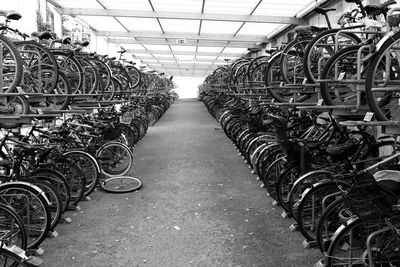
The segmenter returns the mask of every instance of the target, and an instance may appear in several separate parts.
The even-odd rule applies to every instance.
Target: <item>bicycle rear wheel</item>
[[[124,193],[133,192],[142,188],[143,184],[141,180],[137,178],[133,177],[125,176],[117,176],[113,177],[107,178],[105,180],[101,181],[100,186],[101,189],[107,192],[112,193]]]
[[[15,245],[23,249],[27,249],[27,235],[24,223],[22,219],[18,214],[10,205],[0,204],[0,240],[1,240],[10,246]]]
[[[2,79],[0,89],[4,92],[14,92],[16,88],[20,83],[22,79],[23,72],[23,68],[22,59],[16,47],[7,37],[0,35],[0,47],[2,47],[2,62],[3,66],[2,70]]]

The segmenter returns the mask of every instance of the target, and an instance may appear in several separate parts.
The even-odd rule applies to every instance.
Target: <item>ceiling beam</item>
[[[170,65],[155,65],[147,64],[151,67],[157,69],[170,70],[170,69],[174,70],[178,69],[179,70],[193,70],[206,71],[213,70],[212,68],[206,67],[201,67],[190,65],[186,66]],[[214,68],[217,66],[211,66]]]
[[[75,16],[103,16],[126,17],[144,18],[167,19],[175,19],[198,20],[220,21],[243,22],[269,23],[282,24],[301,24],[302,21],[292,16],[271,16],[251,15],[229,14],[204,13],[186,12],[151,11],[128,10],[118,9],[105,9],[107,10],[99,9],[77,8],[60,8],[61,14]]]
[[[218,56],[235,57],[239,57],[244,54],[242,53],[229,53],[209,52],[201,52],[181,51],[175,51],[155,50],[140,50],[130,49],[126,49],[127,53],[133,53],[131,54],[142,53],[160,54],[173,55],[171,54],[178,55],[190,55],[194,57],[195,56],[213,56],[217,57]]]
[[[251,35],[235,36],[231,34],[195,34],[174,32],[162,33],[155,31],[133,31],[129,32],[117,31],[97,31],[94,35],[107,37],[111,38],[118,37],[144,38],[153,39],[177,39],[194,40],[215,41],[238,42],[259,42],[266,41],[264,36],[258,35]]]
[[[179,44],[174,40],[151,39],[141,39],[137,41],[133,39],[113,38],[108,38],[108,42],[115,43],[120,45],[127,44],[159,45],[171,45],[188,46],[192,46],[215,47],[223,47],[227,46],[235,48],[256,48],[259,46],[254,42],[229,42],[207,41],[201,41],[187,40],[187,42],[183,44],[179,43]]]

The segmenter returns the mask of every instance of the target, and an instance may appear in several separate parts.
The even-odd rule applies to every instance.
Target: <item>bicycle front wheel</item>
[[[110,177],[115,176],[122,176],[126,174],[130,169],[133,163],[133,154],[128,146],[120,142],[107,142],[99,148],[96,152],[96,158],[98,159],[101,170],[103,174]]]
[[[141,180],[137,178],[133,177],[125,176],[114,176],[116,177],[111,177],[104,180],[100,183],[100,185],[101,189],[107,192],[112,193],[126,193],[133,192],[142,188],[143,184]]]

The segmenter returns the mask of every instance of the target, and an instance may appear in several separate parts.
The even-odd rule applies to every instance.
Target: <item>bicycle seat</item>
[[[392,194],[396,196],[400,196],[400,171],[394,170],[383,170],[377,172],[373,175],[378,185],[378,186]]]
[[[117,51],[117,53],[121,53],[122,54],[126,52],[126,50],[119,50],[121,51]]]
[[[65,37],[61,39],[61,43],[64,44],[70,44],[72,40],[71,39],[70,37]]]
[[[22,17],[20,13],[15,11],[9,11],[9,13],[8,11],[6,15],[5,15],[7,19],[12,20],[18,20]]]
[[[83,41],[85,42],[76,42],[73,44],[78,45],[79,45],[83,47],[85,47],[89,45],[89,42],[87,41]]]
[[[321,32],[328,29],[327,27],[323,27],[309,26],[296,26],[295,28],[295,32],[298,33],[307,33],[311,32],[312,33],[316,33]]]
[[[369,15],[380,15],[378,14],[382,13],[382,9],[379,6],[373,5],[368,5],[364,7],[365,12]]]
[[[379,5],[379,8],[383,10],[384,9],[391,5],[398,3],[395,1],[397,0],[389,0]]]
[[[42,32],[32,32],[31,35],[35,37],[39,38],[39,40],[47,40],[52,38],[52,36],[50,32],[46,31]]]
[[[337,9],[333,8],[325,8],[317,7],[313,10],[317,13],[322,15],[326,15],[327,13],[331,11],[335,11]]]

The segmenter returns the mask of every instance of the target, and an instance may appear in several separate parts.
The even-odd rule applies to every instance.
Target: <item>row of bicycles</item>
[[[37,120],[28,127],[24,127],[21,131],[3,130],[0,145],[0,264],[6,266],[36,266],[43,261],[34,255],[48,236],[57,236],[56,227],[61,222],[71,222],[66,215],[66,211],[79,209],[79,203],[83,200],[90,200],[90,196],[97,188],[110,193],[129,193],[140,189],[143,185],[142,180],[127,175],[132,169],[134,159],[132,151],[134,147],[145,135],[149,126],[159,120],[175,99],[168,94],[159,94],[149,98],[131,101],[100,110],[96,113],[75,114],[64,120],[59,127],[45,127]]]
[[[172,88],[172,81],[163,74],[137,67],[134,62],[122,59],[125,50],[118,51],[119,58],[96,54],[84,51],[90,42],[72,42],[70,37],[59,38],[52,32],[34,32],[30,35],[21,32],[17,29],[11,27],[12,21],[21,19],[21,15],[17,12],[9,11],[0,11],[0,17],[4,17],[4,22],[0,24],[0,44],[3,52],[0,61],[0,88],[3,88],[0,104],[0,111],[2,115],[20,115],[32,113],[39,109],[66,110],[72,103],[91,100],[102,101],[128,100],[135,96],[142,96],[165,91]]]
[[[213,91],[203,92],[203,101],[210,112],[217,120],[246,162],[257,176],[276,205],[283,209],[283,217],[293,218],[295,222],[290,229],[298,231],[306,238],[306,244],[318,248],[325,258],[318,266],[400,266],[400,180],[398,135],[383,134],[377,137],[374,122],[349,121],[326,112],[322,113],[314,111],[279,107],[275,105],[251,105],[239,97]]]
[[[273,204],[282,208],[282,217],[295,220],[290,229],[300,233],[306,238],[302,246],[316,248],[321,252],[322,259],[314,266],[400,266],[400,206],[399,97],[399,44],[400,38],[398,9],[391,8],[395,1],[388,1],[378,6],[364,5],[362,0],[344,0],[355,5],[353,10],[343,13],[338,22],[340,27],[332,28],[328,14],[335,9],[317,7],[314,11],[327,19],[327,27],[297,26],[295,39],[278,49],[267,50],[267,55],[251,58],[241,58],[228,65],[218,67],[204,81],[200,98],[210,113],[215,117],[246,163],[261,182]]]
[[[299,26],[295,28],[296,35],[293,41],[282,45],[281,49],[273,48],[266,50],[266,54],[255,58],[242,57],[227,65],[218,67],[204,81],[205,86],[220,90],[227,90],[231,93],[254,98],[273,99],[277,102],[306,102],[315,104],[320,101],[325,105],[338,109],[343,109],[357,113],[363,113],[367,110],[374,112],[377,120],[398,120],[399,108],[399,96],[398,92],[399,78],[399,48],[400,34],[398,30],[399,22],[399,8],[392,8],[396,1],[390,0],[378,6],[372,5],[363,6],[363,0],[344,0],[354,5],[354,9],[343,13],[338,21],[339,27],[332,27],[328,14],[335,9],[317,7],[314,11],[326,18],[327,27]]]
[[[21,19],[21,14],[11,11],[0,11],[0,16],[5,20],[0,25],[0,84],[0,96],[0,266],[37,266],[43,261],[37,256],[41,245],[49,236],[57,236],[56,228],[59,223],[71,222],[66,212],[79,209],[79,202],[90,199],[90,195],[98,188],[108,193],[129,193],[140,189],[144,185],[140,179],[128,175],[134,164],[133,148],[145,135],[149,127],[155,124],[178,97],[172,90],[172,78],[167,78],[164,74],[139,68],[132,62],[122,59],[125,50],[119,51],[119,58],[85,52],[88,42],[72,42],[70,37],[58,38],[52,32],[35,32],[29,35],[11,27],[12,21]]]

